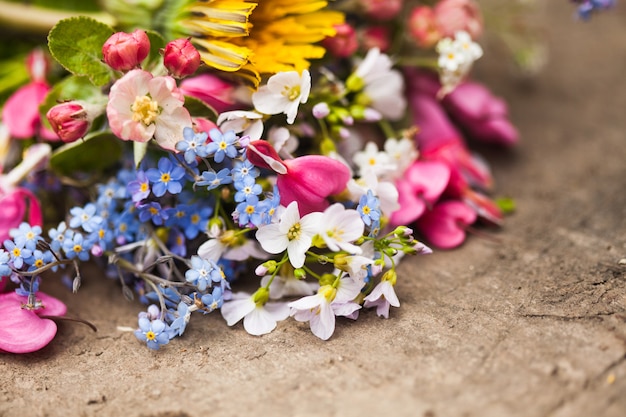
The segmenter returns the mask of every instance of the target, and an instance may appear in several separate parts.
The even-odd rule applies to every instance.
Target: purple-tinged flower
[[[264,214],[262,205],[260,205],[259,200],[257,196],[253,194],[249,194],[244,201],[239,203],[236,208],[236,211],[238,215],[238,221],[240,226],[244,227],[250,223],[256,226],[262,225],[263,216]]]
[[[138,321],[139,329],[135,330],[134,335],[141,341],[146,343],[148,348],[155,350],[159,350],[160,346],[169,343],[170,339],[168,333],[169,328],[162,320],[158,319],[152,320],[152,321],[145,317],[141,317]]]
[[[220,268],[214,261],[203,259],[195,255],[191,257],[191,268],[185,274],[185,280],[197,286],[199,291],[204,291],[208,288],[211,287],[213,282],[220,283],[223,279]]]
[[[65,240],[63,245],[63,249],[68,259],[72,259],[77,258],[82,261],[87,261],[89,258],[89,251],[94,244],[85,239],[81,233],[75,233],[71,238],[69,237]]]
[[[357,210],[361,216],[361,218],[365,224],[365,225],[370,226],[372,222],[376,222],[380,220],[380,202],[378,198],[368,189],[367,194],[361,196]]]
[[[136,179],[127,184],[127,189],[131,196],[133,202],[138,203],[148,197],[150,193],[150,188],[149,181],[144,171],[140,170],[136,172]]]
[[[201,186],[206,186],[208,190],[214,189],[221,185],[228,184],[232,183],[233,180],[231,175],[231,171],[227,168],[224,168],[218,172],[210,171],[204,171],[201,176],[202,178],[201,180],[196,182],[196,185]]]
[[[171,194],[179,194],[182,190],[182,183],[179,181],[185,177],[185,170],[180,166],[174,165],[170,159],[163,157],[158,161],[158,168],[152,168],[146,171],[146,176],[153,185],[152,191],[156,197],[162,197],[167,191]]]
[[[184,158],[187,163],[190,164],[194,163],[197,156],[203,158],[208,156],[207,148],[206,143],[207,145],[208,134],[205,132],[200,132],[196,133],[191,127],[185,127],[183,130],[183,140],[179,141],[175,147],[177,151],[184,152]]]
[[[10,240],[5,240],[4,245],[5,249],[9,252],[13,265],[16,269],[20,269],[24,264],[32,255],[32,251],[24,247],[24,244],[17,245],[14,241]]]
[[[262,188],[260,184],[256,183],[255,178],[250,176],[246,176],[234,182],[234,186],[237,191],[234,197],[235,202],[241,202],[245,201],[248,197],[254,195],[259,196],[262,192]]]
[[[150,221],[157,226],[163,225],[168,216],[167,212],[164,210],[158,202],[151,202],[146,204],[138,206],[139,213],[138,216],[140,221],[144,223]]]
[[[42,240],[41,236],[42,230],[40,226],[32,226],[26,222],[22,222],[17,229],[12,229],[9,233],[10,235],[18,246],[22,246],[32,251],[35,249],[37,242]]]
[[[237,155],[237,150],[235,146],[239,138],[232,129],[222,134],[219,129],[213,129],[208,133],[212,141],[207,146],[207,151],[209,155],[213,155],[215,162],[220,163],[227,157],[231,159],[235,158]]]
[[[84,207],[73,207],[70,211],[71,216],[69,223],[69,227],[76,229],[80,227],[85,231],[90,233],[97,229],[104,221],[101,216],[97,215],[97,207],[93,203],[89,203]]]

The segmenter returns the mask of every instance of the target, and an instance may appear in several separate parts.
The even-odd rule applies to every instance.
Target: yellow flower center
[[[148,183],[141,183],[140,187],[140,191],[143,192],[147,192],[149,188],[149,187]]]
[[[12,252],[15,257],[19,257],[21,253],[21,252],[20,248],[15,247],[12,251]]]
[[[196,224],[200,221],[200,216],[198,214],[194,214],[190,216],[191,223]]]
[[[149,212],[153,215],[159,214],[158,213],[158,209],[154,207],[150,207],[149,210]]]
[[[26,233],[26,236],[27,240],[32,240],[35,236],[33,232],[30,231]]]
[[[245,210],[247,214],[251,215],[252,214],[255,212],[255,207],[252,205],[248,205]]]
[[[78,253],[82,251],[82,245],[77,244],[73,246],[73,251]]]
[[[370,206],[365,205],[367,206],[363,206],[362,210],[363,214],[368,215],[370,214],[371,210],[369,207]]]
[[[289,241],[295,240],[300,238],[301,234],[301,227],[300,223],[295,223],[295,224],[291,226],[289,230],[288,229],[287,237]]]
[[[37,259],[34,264],[35,267],[38,268],[42,268],[40,267],[44,266],[44,264],[43,260],[39,259]]]
[[[168,183],[171,179],[171,177],[169,173],[162,173],[161,176],[161,182],[166,183]]]
[[[151,97],[147,95],[143,96],[137,96],[134,102],[131,106],[132,116],[132,120],[136,122],[141,122],[147,126],[153,123],[156,119],[159,113],[159,107],[157,102],[151,99]]]
[[[301,91],[300,86],[295,86],[291,87],[287,86],[284,86],[284,88],[281,94],[286,97],[291,101],[295,101],[300,95]]]
[[[156,334],[152,331],[148,331],[146,334],[146,339],[149,341],[154,341],[156,338]]]

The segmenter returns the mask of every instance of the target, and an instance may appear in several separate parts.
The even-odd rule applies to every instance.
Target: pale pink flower
[[[299,279],[293,276],[284,277],[280,275],[275,275],[269,286],[270,294],[270,299],[280,299],[284,297],[297,296],[306,296],[314,294],[320,286],[317,282],[309,282],[303,279]],[[267,275],[262,278],[261,283],[262,286],[266,286],[271,279],[271,275]]]
[[[232,130],[237,134],[241,136],[248,136],[252,142],[261,138],[264,129],[263,120],[263,115],[259,113],[251,111],[234,110],[232,111],[224,112],[220,114],[217,120],[217,124],[222,132],[226,132]]]
[[[203,101],[215,109],[219,113],[232,109],[235,102],[235,91],[233,85],[212,74],[202,74],[197,76],[184,79],[180,84],[180,90],[187,96],[191,96]]]
[[[382,280],[372,291],[364,300],[364,307],[369,308],[376,307],[376,312],[379,317],[388,318],[390,306],[399,307],[400,305],[399,301],[395,292],[393,284],[388,280]]]
[[[124,140],[130,140],[140,142],[146,142],[153,138],[165,149],[174,150],[177,142],[183,139],[183,128],[192,126],[192,121],[188,111],[183,107],[184,97],[176,85],[176,81],[172,77],[166,76],[155,77],[149,72],[137,69],[128,72],[112,86],[107,107],[107,115],[111,129],[115,135]]]
[[[341,203],[335,203],[327,208],[323,213],[320,219],[320,223],[319,234],[331,251],[337,252],[342,250],[352,254],[361,254],[361,248],[351,243],[363,236],[365,226],[358,211],[351,209],[346,209]]]

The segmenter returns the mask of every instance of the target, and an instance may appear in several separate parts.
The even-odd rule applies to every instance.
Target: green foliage
[[[113,72],[102,60],[102,47],[105,41],[114,33],[114,29],[109,26],[87,17],[81,16],[61,20],[53,27],[48,36],[48,44],[51,55],[66,69],[77,76],[86,76],[95,86],[102,86],[108,83],[111,79]]]
[[[162,57],[160,51],[165,47],[166,43],[165,39],[158,33],[147,29],[146,33],[150,41],[150,51],[148,56],[144,62],[142,63],[142,67],[149,71],[151,69],[159,65],[162,65]]]
[[[111,166],[120,161],[122,154],[122,144],[119,138],[109,132],[93,132],[81,140],[66,144],[55,150],[52,155],[50,162],[51,169],[62,175],[73,176],[78,172],[84,172],[88,173],[99,172]]]
[[[217,120],[218,114],[215,109],[204,102],[194,97],[189,96],[185,96],[185,107],[189,112],[191,116],[198,117],[203,117],[210,120],[215,121]]]

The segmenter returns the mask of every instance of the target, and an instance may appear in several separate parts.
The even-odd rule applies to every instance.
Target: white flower
[[[389,138],[385,141],[384,146],[385,151],[396,165],[397,169],[392,174],[393,179],[401,177],[404,172],[418,157],[418,152],[413,141],[405,137],[399,140],[393,138]]]
[[[236,110],[237,111],[222,112],[217,119],[217,124],[223,132],[231,130],[242,136],[249,136],[251,141],[260,139],[262,135],[264,128],[262,119],[263,115],[257,112]]]
[[[363,150],[355,153],[353,157],[353,161],[359,168],[360,175],[363,175],[367,172],[372,171],[379,177],[395,170],[396,166],[387,153],[379,150],[375,142],[368,142]]]
[[[310,282],[294,277],[296,276],[286,277],[276,275],[269,286],[270,298],[273,299],[280,299],[284,297],[297,296],[306,296],[314,294],[320,286],[317,282]],[[267,275],[262,278],[261,283],[262,286],[266,286],[272,276]]]
[[[239,293],[233,294],[233,299],[224,303],[221,308],[221,312],[228,325],[231,326],[243,319],[244,329],[250,334],[258,336],[269,333],[276,328],[277,322],[286,319],[289,315],[289,309],[286,303],[267,302],[267,290],[262,287],[255,294]]]
[[[356,179],[352,179],[346,184],[352,201],[358,202],[361,197],[366,194],[368,190],[371,190],[374,195],[380,200],[380,208],[383,214],[387,216],[400,208],[399,201],[399,194],[397,188],[394,183],[387,181],[379,181],[375,174],[371,171],[366,173],[360,178]]]
[[[392,69],[393,65],[392,61],[386,54],[382,54],[378,48],[371,48],[365,58],[358,66],[354,75],[362,79],[364,85],[363,92],[369,102],[369,106],[390,120],[397,120],[403,117],[406,109],[406,101],[404,97],[404,79],[399,71]]]
[[[440,94],[446,94],[453,90],[456,86],[465,76],[470,70],[474,62],[483,55],[483,50],[477,43],[473,42],[470,35],[464,31],[459,31],[455,33],[455,38],[444,38],[438,42],[436,49],[439,54],[438,65],[440,69],[440,79],[442,86]]]
[[[321,225],[319,234],[322,238],[330,250],[337,252],[342,250],[352,254],[361,254],[361,248],[350,243],[363,236],[364,228],[364,224],[358,211],[351,209],[346,209],[341,203],[335,203],[330,206],[324,211],[320,220]]]
[[[304,297],[288,304],[291,309],[290,315],[296,320],[302,322],[309,322],[310,327],[313,334],[323,340],[329,339],[335,331],[335,315],[350,316],[361,307],[360,305],[351,301],[345,302],[340,299],[335,302],[338,293],[337,289],[330,285],[321,286],[316,295]],[[345,285],[350,286],[350,284]]]
[[[259,90],[252,95],[252,101],[256,110],[265,114],[278,114],[283,113],[287,115],[287,123],[292,124],[295,120],[300,103],[306,103],[311,87],[311,78],[308,70],[303,70],[301,75],[296,71],[281,72],[274,75],[269,79],[267,85],[259,88]]]
[[[272,145],[278,154],[285,159],[293,158],[293,152],[295,152],[299,145],[298,139],[286,128],[273,126],[270,129],[268,133],[267,139]]]
[[[399,301],[395,292],[393,284],[388,280],[381,280],[381,281],[364,300],[364,304],[365,308],[376,307],[377,316],[388,318],[390,306],[399,307],[400,305]]]
[[[251,257],[259,259],[265,259],[269,256],[258,247],[258,243],[252,239],[248,239],[241,235],[235,235],[233,231],[222,232],[214,238],[208,240],[201,244],[197,252],[200,257],[204,259],[212,260],[216,262],[221,258],[236,261],[243,261]],[[213,234],[217,230],[213,227]]]
[[[291,264],[296,268],[301,268],[304,264],[306,251],[311,247],[313,236],[317,234],[322,213],[316,212],[308,214],[301,218],[299,212],[297,202],[293,200],[282,214],[277,224],[266,225],[259,228],[256,233],[256,238],[266,252],[273,254],[277,254],[283,252],[286,248]]]

